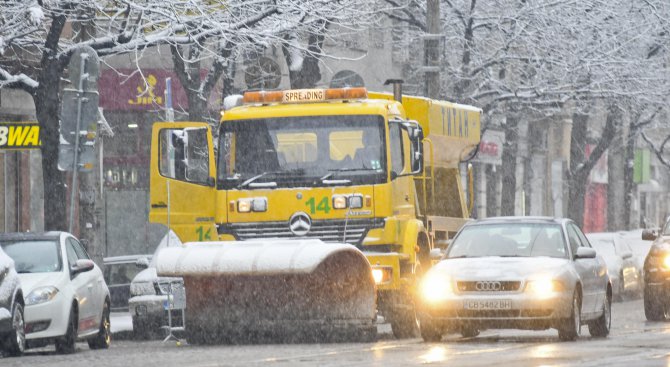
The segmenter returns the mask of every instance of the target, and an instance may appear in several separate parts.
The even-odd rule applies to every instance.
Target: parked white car
[[[642,269],[636,256],[626,240],[618,233],[613,233],[590,233],[586,235],[593,248],[604,258],[613,287],[613,298],[617,301],[622,301],[626,296],[631,297],[639,297],[643,290],[643,284]]]
[[[56,351],[65,354],[74,352],[76,340],[86,340],[91,349],[107,349],[110,344],[110,295],[101,270],[89,257],[84,247],[74,236],[65,232],[50,232],[46,233],[14,233],[0,234],[0,246],[14,261],[25,296],[25,327],[27,347],[37,347],[55,343]]]
[[[445,332],[459,332],[465,337],[475,337],[480,330],[509,328],[535,330],[555,328],[561,340],[573,340],[580,336],[581,325],[587,325],[591,336],[604,338],[610,332],[612,290],[604,260],[597,254],[576,224],[572,220],[534,217],[504,217],[484,219],[470,222],[461,228],[439,263],[432,267],[423,278],[420,285],[420,323],[421,335],[425,341],[439,341]]]

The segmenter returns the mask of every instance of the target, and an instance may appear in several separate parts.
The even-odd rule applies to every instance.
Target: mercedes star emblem
[[[298,212],[293,214],[289,220],[289,228],[292,233],[297,236],[305,236],[310,230],[312,223],[311,219],[309,215],[303,212]]]

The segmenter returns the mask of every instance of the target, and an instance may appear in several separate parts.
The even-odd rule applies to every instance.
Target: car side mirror
[[[576,252],[575,257],[575,259],[592,259],[596,257],[596,250],[592,248],[584,247],[579,247]]]
[[[444,254],[444,252],[439,248],[432,248],[430,252],[430,259],[433,260],[441,260]]]
[[[93,261],[88,259],[80,259],[76,261],[75,265],[71,267],[71,272],[72,276],[76,275],[80,273],[91,271],[94,267],[95,265]]]
[[[148,268],[150,264],[149,260],[145,257],[140,257],[142,258],[137,259],[135,263],[135,266],[139,268],[144,269]]]
[[[651,241],[655,240],[658,236],[656,232],[656,230],[650,229],[644,229],[641,234],[642,240],[647,240]]]

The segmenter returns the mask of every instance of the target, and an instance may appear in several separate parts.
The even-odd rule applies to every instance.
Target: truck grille
[[[263,238],[314,238],[319,239],[325,242],[344,242],[356,245],[359,245],[370,229],[375,228],[382,228],[385,221],[381,218],[355,218],[346,221],[346,239],[344,234],[345,223],[345,219],[331,220],[314,220],[308,233],[304,236],[298,237],[291,232],[287,221],[219,224],[218,234],[232,234],[237,240],[245,240]]]

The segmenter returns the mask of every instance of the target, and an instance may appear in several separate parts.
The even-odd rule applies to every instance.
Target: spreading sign
[[[40,127],[38,123],[14,122],[0,122],[0,149],[33,149],[41,147],[40,134]]]

